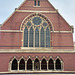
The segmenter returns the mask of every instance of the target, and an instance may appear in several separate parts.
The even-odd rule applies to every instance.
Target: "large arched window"
[[[61,63],[59,59],[57,59],[55,65],[56,63],[56,70],[61,70]]]
[[[54,70],[54,62],[51,58],[48,63],[48,66],[49,70]]]
[[[27,70],[32,70],[32,60],[30,59],[28,59],[27,64]]]
[[[43,70],[47,70],[47,63],[45,59],[43,59],[41,63],[41,69]]]
[[[16,59],[15,58],[12,62],[12,66],[11,69],[13,70],[17,70],[18,68],[18,64]]]
[[[25,70],[25,63],[24,59],[21,59],[19,65],[19,70]]]
[[[35,59],[34,64],[34,70],[40,70],[40,63],[38,59]]]
[[[35,16],[31,17],[25,24],[24,35],[24,44],[23,42],[24,45],[22,46],[27,47],[50,47],[50,27],[47,21],[43,18],[39,16]]]

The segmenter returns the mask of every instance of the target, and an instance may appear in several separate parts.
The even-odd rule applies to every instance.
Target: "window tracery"
[[[50,47],[50,27],[45,19],[37,15],[35,16],[34,16],[29,19],[28,20],[25,24],[24,28],[25,26],[24,31],[24,44],[23,42],[24,45],[22,46],[27,47]],[[28,40],[29,40],[29,41],[28,42]]]

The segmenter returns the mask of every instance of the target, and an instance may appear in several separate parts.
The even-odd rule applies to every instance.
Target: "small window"
[[[12,63],[12,70],[17,70],[18,68],[18,64],[16,59],[14,59]]]
[[[21,59],[20,63],[19,64],[19,70],[25,70],[25,63],[24,59]]]
[[[57,59],[56,62],[56,70],[61,70],[61,63],[59,59]]]
[[[45,59],[43,59],[41,63],[41,69],[43,70],[47,70],[47,63]]]
[[[34,4],[36,7],[36,0],[34,0]]]
[[[38,6],[40,6],[40,1],[38,1]]]
[[[27,64],[27,70],[32,70],[32,60],[30,59],[28,59]]]

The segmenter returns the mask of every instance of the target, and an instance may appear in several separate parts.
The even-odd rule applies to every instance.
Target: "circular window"
[[[31,26],[31,22],[27,22],[27,26]]]
[[[46,24],[44,21],[43,26],[47,26],[47,22]]]
[[[34,17],[32,21],[33,21],[34,25],[40,25],[42,21],[40,17]]]

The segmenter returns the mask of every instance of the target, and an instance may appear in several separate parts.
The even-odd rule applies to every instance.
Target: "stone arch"
[[[19,70],[25,70],[25,62],[24,58],[21,58],[19,62]]]
[[[37,57],[34,61],[34,70],[40,70],[40,62],[38,58]]]
[[[54,28],[52,22],[51,23],[50,19],[46,18],[48,17],[43,14],[39,13],[33,13],[29,15],[22,21],[20,28],[20,30],[24,31],[22,30],[24,30],[24,26],[28,20],[32,17],[37,15],[41,17],[46,20],[50,27],[50,30],[53,31],[54,31]]]
[[[58,70],[63,70],[63,61],[62,60],[58,55],[55,60],[55,69]]]
[[[32,60],[29,58],[27,61],[27,70],[32,70]]]
[[[15,57],[12,61],[11,66],[11,70],[18,70],[18,61]]]
[[[43,70],[47,70],[47,62],[45,58],[43,58],[41,62],[41,69]]]
[[[53,57],[50,57],[48,61],[48,69],[50,70],[54,70],[54,61]]]

